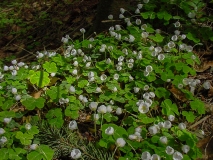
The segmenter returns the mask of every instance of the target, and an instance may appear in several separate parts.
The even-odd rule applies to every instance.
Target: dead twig
[[[208,115],[206,116],[192,125],[188,128],[191,129],[195,127],[205,121],[212,116],[210,115]]]

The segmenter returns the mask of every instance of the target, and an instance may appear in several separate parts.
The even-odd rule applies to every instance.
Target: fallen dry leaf
[[[171,85],[169,89],[169,90],[174,96],[174,97],[183,102],[186,102],[187,100],[184,93],[180,90],[172,85]]]

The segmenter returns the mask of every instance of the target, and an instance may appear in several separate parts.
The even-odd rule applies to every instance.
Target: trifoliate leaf
[[[52,73],[56,73],[57,71],[56,63],[52,62],[50,62],[46,61],[43,65],[43,67],[47,72]]]

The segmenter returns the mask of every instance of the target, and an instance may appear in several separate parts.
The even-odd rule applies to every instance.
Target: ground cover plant
[[[67,35],[62,38],[63,46],[62,54],[52,51],[38,51],[35,55],[37,60],[28,64],[12,59],[10,63],[1,62],[0,75],[0,146],[0,159],[45,159],[49,160],[54,158],[67,157],[71,159],[133,159],[154,160],[167,159],[182,160],[195,159],[203,155],[196,146],[197,140],[196,135],[188,130],[187,126],[205,113],[204,103],[195,96],[197,88],[201,86],[200,80],[189,77],[196,75],[194,66],[200,63],[199,57],[193,53],[194,46],[200,45],[200,39],[192,32],[184,30],[185,26],[195,22],[196,13],[200,13],[198,4],[203,3],[199,1],[187,3],[178,6],[182,17],[168,11],[169,7],[155,12],[157,5],[154,1],[143,0],[143,3],[137,4],[134,16],[121,7],[119,18],[124,20],[124,24],[111,26],[108,33],[97,35],[93,38],[85,39],[84,35],[86,31],[83,27],[80,31],[82,35],[82,40],[73,40]],[[88,129],[93,138],[85,138],[81,132],[83,123],[90,123]],[[156,19],[169,29],[168,33],[153,27],[155,24],[150,23]],[[177,5],[178,1],[170,1],[167,6]],[[212,37],[206,37],[205,41],[207,45]],[[108,19],[113,21],[113,15],[109,15]],[[205,83],[205,89],[210,85]],[[194,12],[190,11],[194,6]]]

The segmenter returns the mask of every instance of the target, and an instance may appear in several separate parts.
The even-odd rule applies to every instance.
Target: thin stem
[[[103,118],[103,114],[101,114],[102,118],[101,116],[101,130],[102,128]]]
[[[112,155],[112,159],[114,157],[115,153],[117,150],[118,146],[117,145]]]

